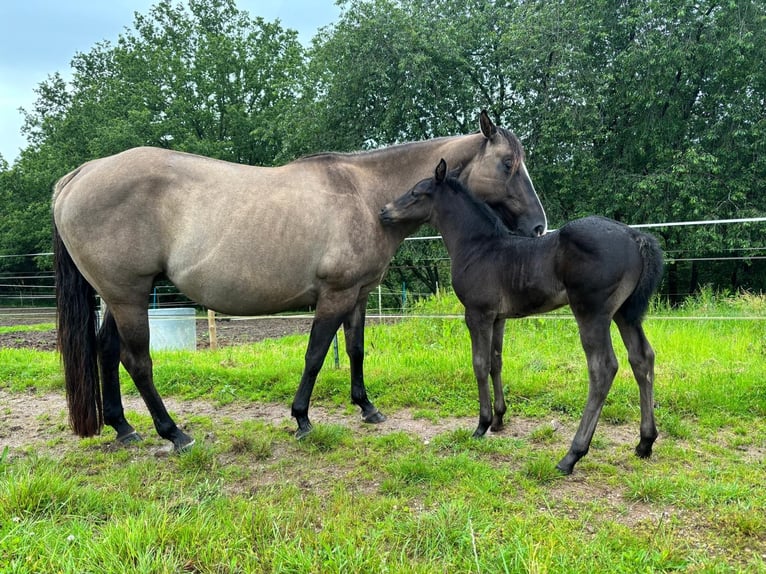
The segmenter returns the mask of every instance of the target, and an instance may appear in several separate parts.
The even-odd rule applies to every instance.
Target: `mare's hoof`
[[[374,411],[367,415],[363,415],[362,419],[365,423],[374,424],[378,424],[383,422],[387,420],[385,415],[382,414],[379,410],[375,409]]]
[[[123,436],[118,436],[116,441],[123,445],[127,445],[140,442],[144,439],[135,431],[133,431]]]
[[[182,436],[172,441],[174,450],[178,454],[182,453],[187,452],[192,449],[196,441],[192,438],[186,435],[182,435]]]

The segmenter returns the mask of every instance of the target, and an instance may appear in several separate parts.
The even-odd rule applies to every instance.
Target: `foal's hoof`
[[[307,436],[311,432],[313,427],[309,424],[305,426],[301,426],[296,430],[295,435],[296,440],[300,440]]]
[[[129,445],[135,443],[141,442],[143,439],[135,430],[123,436],[119,436],[115,439],[121,444],[124,445]]]
[[[639,443],[635,450],[635,453],[639,458],[646,459],[650,458],[652,454],[652,445],[646,446],[642,444],[644,443]]]
[[[371,424],[378,424],[383,422],[387,420],[385,415],[382,414],[379,410],[375,409],[374,411],[366,415],[363,414],[362,417],[363,422]]]
[[[558,470],[564,475],[568,475],[572,474],[575,465],[578,459],[575,458],[570,455],[566,455],[556,466],[557,470]]]

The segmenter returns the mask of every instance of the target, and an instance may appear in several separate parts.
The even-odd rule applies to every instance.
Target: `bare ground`
[[[13,450],[30,446],[42,447],[55,437],[58,450],[63,446],[58,439],[73,445],[77,440],[68,428],[66,416],[66,400],[63,393],[39,393],[34,390],[22,393],[12,393],[0,388],[0,448],[8,446]],[[207,416],[214,420],[255,420],[281,427],[287,432],[294,433],[295,425],[287,404],[261,403],[234,403],[221,406],[205,400],[184,401],[169,397],[163,399],[169,411],[180,424],[194,416]],[[381,426],[363,424],[356,414],[351,415],[342,409],[332,409],[312,405],[311,412],[312,420],[319,423],[344,425],[361,432],[409,432],[428,440],[440,433],[460,428],[470,428],[477,423],[473,418],[447,418],[436,423],[413,416],[412,411],[404,410],[388,415],[388,420]],[[246,344],[310,331],[311,318],[292,318],[216,319],[216,334],[219,347]],[[56,330],[26,331],[0,333],[0,347],[56,350]],[[51,323],[52,317],[46,315],[27,317],[0,314],[0,326]],[[123,398],[126,411],[147,412],[140,396],[130,395]],[[210,347],[206,320],[197,324],[197,349]],[[531,421],[520,426],[515,432],[529,431],[529,425],[540,425]],[[153,429],[139,429],[144,433],[154,433]],[[106,438],[111,431],[105,430]]]

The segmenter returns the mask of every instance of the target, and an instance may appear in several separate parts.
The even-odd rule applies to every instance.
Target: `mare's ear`
[[[482,110],[480,114],[480,124],[481,130],[483,134],[487,139],[491,139],[495,136],[497,132],[496,127],[490,118],[486,110]]]
[[[442,158],[436,168],[435,171],[434,177],[437,184],[441,184],[444,180],[446,176],[447,168],[446,161]]]

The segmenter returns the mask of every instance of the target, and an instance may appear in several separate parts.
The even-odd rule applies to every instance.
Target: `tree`
[[[101,43],[87,54],[77,54],[72,64],[74,72],[71,89],[57,77],[43,85],[34,112],[28,115],[26,128],[35,141],[62,144],[78,157],[72,166],[87,159],[108,155],[136,145],[151,145],[178,149],[243,163],[270,165],[280,155],[286,131],[284,115],[292,107],[298,79],[304,64],[302,48],[295,33],[237,10],[233,0],[190,0],[187,7],[162,0],[145,15],[136,14],[134,28],[121,35],[116,46]]]
[[[115,46],[106,41],[74,57],[70,83],[56,72],[37,87],[37,99],[32,109],[25,113],[24,131],[30,143],[13,167],[0,166],[0,195],[2,219],[0,251],[13,254],[50,251],[50,194],[56,179],[88,160],[142,145],[166,147],[244,163],[270,165],[280,161],[286,138],[291,136],[290,114],[306,62],[296,33],[237,10],[233,0],[190,0],[187,7],[162,0],[145,15],[136,13],[134,27],[120,36]],[[35,269],[35,261],[26,257],[23,261],[1,259],[0,268]]]
[[[140,144],[170,147],[235,161],[270,165],[322,150],[348,151],[474,131],[479,110],[486,107],[496,122],[514,130],[525,145],[528,168],[554,228],[575,217],[595,213],[634,223],[744,217],[766,214],[766,105],[766,4],[757,0],[596,0],[587,3],[570,0],[341,0],[341,19],[319,33],[306,53],[292,32],[239,12],[232,0],[190,0],[187,6],[161,0],[112,46],[105,42],[73,59],[74,78],[68,83],[56,74],[40,85],[34,109],[29,112],[25,128],[31,143],[15,166],[0,173],[3,224],[30,229],[42,214],[54,180],[84,161]],[[707,282],[720,287],[762,289],[766,281],[765,266],[741,259],[708,265],[686,260],[688,255],[737,255],[764,244],[764,225],[729,227],[721,226],[655,228],[674,264],[669,266],[666,291],[680,297]],[[393,263],[394,274],[428,255],[422,242],[407,246]],[[4,230],[0,242],[4,246],[44,235]],[[395,278],[435,285],[438,265],[417,280],[413,274]]]

